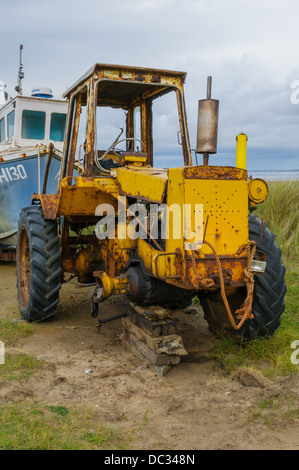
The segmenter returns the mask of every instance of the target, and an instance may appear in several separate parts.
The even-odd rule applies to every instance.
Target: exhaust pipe
[[[207,80],[207,99],[199,100],[198,105],[198,113],[197,138],[196,153],[203,154],[203,164],[208,166],[209,154],[215,154],[217,150],[218,123],[219,107],[219,100],[211,99],[211,92],[212,78],[210,75]]]

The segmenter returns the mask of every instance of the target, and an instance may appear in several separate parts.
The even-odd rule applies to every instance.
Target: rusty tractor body
[[[100,304],[111,295],[123,294],[138,305],[160,305],[172,308],[180,308],[189,305],[195,296],[199,298],[212,331],[230,333],[248,338],[273,333],[279,324],[285,290],[284,282],[278,284],[273,300],[267,290],[263,306],[263,279],[273,286],[271,256],[280,276],[283,270],[279,254],[272,247],[273,240],[266,226],[250,213],[267,198],[268,190],[265,181],[248,178],[245,162],[247,137],[242,134],[238,137],[236,167],[209,165],[209,155],[216,152],[218,114],[218,101],[211,99],[211,83],[209,79],[207,99],[199,101],[198,116],[198,133],[196,155],[192,155],[189,137],[184,95],[185,73],[163,70],[96,64],[65,93],[69,106],[58,194],[33,194],[31,207],[24,209],[20,217],[17,262],[19,301],[21,313],[29,321],[50,319],[55,315],[59,296],[59,290],[64,274],[76,275],[82,284],[96,283],[91,306],[94,317],[100,313]],[[153,135],[153,105],[160,97],[172,93],[176,98],[182,159],[181,166],[167,169],[156,168]],[[119,129],[111,140],[111,145],[104,145],[101,137],[106,122],[101,120],[101,111],[123,111]],[[203,164],[197,164],[198,154],[203,154]]]

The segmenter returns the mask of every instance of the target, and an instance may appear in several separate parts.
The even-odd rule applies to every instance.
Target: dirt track
[[[206,357],[206,353],[218,340],[209,333],[201,312],[195,315],[186,315],[183,311],[175,313],[175,317],[180,318],[179,331],[183,338],[185,347],[189,353],[188,359],[173,368],[165,377],[161,377],[143,361],[131,353],[120,340],[121,330],[121,320],[104,325],[100,333],[96,330],[95,321],[90,315],[90,296],[93,288],[78,289],[74,280],[62,287],[58,316],[54,322],[35,325],[33,335],[19,341],[14,348],[42,359],[46,365],[27,381],[12,381],[0,384],[0,401],[27,400],[39,403],[69,405],[83,405],[95,410],[100,421],[128,432],[133,438],[129,446],[134,449],[175,449],[179,450],[210,449],[297,449],[299,445],[298,421],[290,419],[284,415],[284,404],[291,393],[298,392],[298,378],[294,376],[287,378],[277,378],[271,381],[250,379],[251,386],[246,385],[235,375],[227,374]],[[19,318],[16,296],[15,279],[15,265],[1,263],[0,268],[0,319]],[[267,415],[251,420],[247,419],[257,411],[261,412],[260,401],[279,398],[280,406],[271,420],[271,428],[266,422]],[[119,314],[127,307],[121,299],[113,299],[103,305],[103,316]]]

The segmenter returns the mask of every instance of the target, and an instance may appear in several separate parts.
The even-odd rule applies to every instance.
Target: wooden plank
[[[126,330],[124,330],[123,334],[120,339],[124,339],[128,343],[134,348],[147,360],[152,364],[158,366],[162,366],[174,364],[178,364],[180,361],[180,357],[181,356],[177,355],[157,354],[146,345],[142,342],[137,339],[134,335],[130,333]]]
[[[152,321],[167,320],[171,320],[172,315],[170,310],[158,305],[141,306],[133,303],[129,303],[139,314]]]
[[[128,311],[128,316],[130,321],[145,331],[154,338],[161,335],[167,335],[176,334],[176,322],[172,320],[168,319],[165,320],[153,321],[141,315],[130,305]]]
[[[121,338],[122,341],[133,353],[135,355],[148,364],[161,376],[165,376],[171,369],[173,365],[167,364],[169,365],[159,366],[155,365],[147,359],[146,359],[144,355],[139,352],[134,346],[125,339],[124,335],[122,335]]]
[[[127,330],[132,334],[136,336],[136,338],[144,343],[151,349],[158,354],[164,353],[168,355],[173,355],[173,354],[182,356],[188,354],[183,345],[181,336],[177,335],[168,335],[153,337],[137,326],[128,319],[123,317],[122,323],[123,327]]]

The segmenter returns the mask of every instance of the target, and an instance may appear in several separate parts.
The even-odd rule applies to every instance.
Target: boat
[[[24,78],[22,60],[22,52],[23,46],[20,46],[20,66],[18,78],[18,84],[16,88],[17,94],[13,99],[8,96],[4,83],[0,81],[0,261],[14,261],[16,251],[18,219],[22,208],[31,205],[31,198],[34,193],[40,194],[45,193],[56,194],[58,187],[65,127],[68,105],[66,100],[54,99],[52,90],[48,88],[33,88],[30,96],[24,96],[22,89],[22,79]]]

